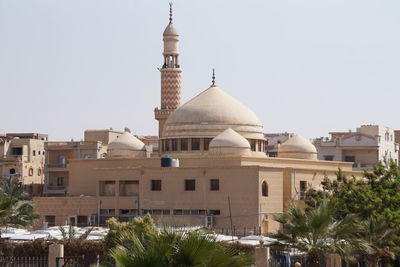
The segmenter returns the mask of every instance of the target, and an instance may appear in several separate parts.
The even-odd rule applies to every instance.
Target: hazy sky
[[[208,87],[211,82],[211,68],[216,67],[217,85],[252,109],[263,123],[265,132],[297,132],[309,138],[327,135],[328,131],[346,131],[362,124],[379,124],[400,129],[400,0],[271,0],[247,1],[219,0],[187,1],[174,1],[174,22],[180,34],[181,64],[183,71],[183,101],[185,102]],[[157,126],[153,111],[160,101],[160,75],[157,68],[162,65],[162,33],[168,22],[168,0],[0,0],[0,132],[33,132],[48,133],[50,140],[82,139],[84,129],[123,128],[128,127],[136,134],[157,134]]]

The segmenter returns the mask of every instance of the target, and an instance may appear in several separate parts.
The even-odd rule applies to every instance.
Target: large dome
[[[216,86],[212,86],[207,89],[180,107],[172,113],[166,121],[163,133],[163,137],[201,136],[207,136],[214,137],[230,127],[244,137],[250,139],[264,139],[262,129],[262,125],[255,113],[231,96],[226,93]]]

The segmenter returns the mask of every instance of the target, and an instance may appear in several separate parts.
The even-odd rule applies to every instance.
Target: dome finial
[[[215,86],[215,69],[213,68],[212,82],[212,86]]]
[[[172,9],[173,3],[171,2],[169,2],[170,10],[169,18],[169,22],[172,23]]]

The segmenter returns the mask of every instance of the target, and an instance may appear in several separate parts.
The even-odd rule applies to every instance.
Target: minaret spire
[[[213,67],[212,80],[212,85],[210,86],[216,86],[215,83],[215,70]]]
[[[172,14],[172,9],[173,3],[171,2],[169,2],[170,9],[169,12],[169,21],[171,24],[173,19]]]

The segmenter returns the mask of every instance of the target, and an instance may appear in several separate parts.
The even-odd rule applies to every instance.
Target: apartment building
[[[318,152],[318,159],[320,160],[353,162],[353,169],[370,169],[377,162],[386,158],[398,162],[399,156],[399,144],[395,139],[395,131],[391,128],[378,125],[362,125],[353,132],[351,130],[347,132],[331,132],[329,138],[323,137],[314,140],[314,144]]]

